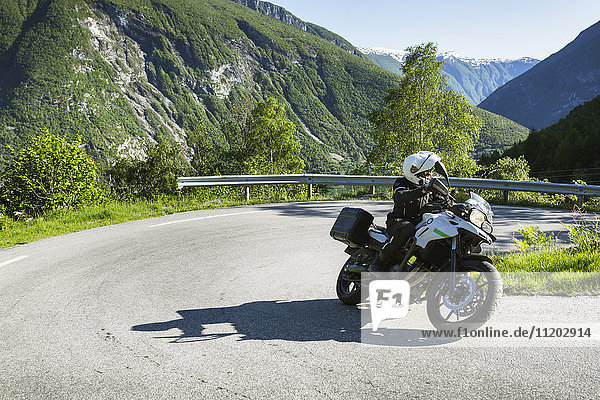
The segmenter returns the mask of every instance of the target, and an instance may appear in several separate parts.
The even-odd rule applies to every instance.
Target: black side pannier
[[[351,247],[361,247],[365,245],[368,237],[368,230],[374,218],[370,213],[362,209],[346,207],[342,209],[333,226],[330,232],[330,236],[334,239],[342,242]]]

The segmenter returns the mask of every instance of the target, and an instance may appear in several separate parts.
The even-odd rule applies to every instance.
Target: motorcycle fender
[[[457,268],[459,271],[461,266],[469,261],[484,261],[489,263],[492,264],[492,260],[488,257],[480,254],[471,254],[469,255],[463,256],[459,259],[457,261]],[[448,262],[447,265],[443,268],[441,272],[450,272],[450,267]]]

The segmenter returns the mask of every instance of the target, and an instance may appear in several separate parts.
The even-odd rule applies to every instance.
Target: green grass
[[[569,249],[563,249],[557,248],[544,249],[522,253],[512,253],[504,255],[498,255],[494,257],[494,262],[500,272],[544,272],[548,273],[567,272],[600,272],[600,251],[577,251]]]
[[[572,271],[564,271],[550,274],[542,273],[500,272],[503,282],[505,295],[524,295],[571,296],[600,295],[600,272],[589,273]]]
[[[16,220],[0,214],[0,249],[16,245],[23,244],[50,237],[108,225],[188,211],[234,206],[297,201],[308,201],[306,187],[297,187],[290,191],[282,187],[275,188],[271,187],[263,188],[251,187],[250,201],[245,201],[244,188],[218,188],[193,190],[188,193],[170,196],[164,196],[150,200],[146,199],[121,200],[111,199],[99,204],[92,204],[69,210],[58,210],[36,218],[27,217]],[[332,195],[314,193],[310,201],[318,201],[354,199],[361,196],[358,191],[354,190]]]
[[[76,209],[51,213],[37,218],[28,218],[16,221],[3,215],[0,220],[0,249],[49,237],[107,225],[170,214],[177,212],[240,204],[240,202],[230,201],[219,201],[215,200],[205,202],[186,197],[174,197],[151,200],[141,200],[121,201],[113,200],[97,205],[89,205]]]
[[[537,249],[493,256],[493,262],[503,278],[505,294],[514,295],[518,294],[525,295],[566,295],[570,296],[585,295],[600,295],[600,249],[564,248],[553,242]]]
[[[494,264],[502,274],[506,294],[545,295],[600,295],[600,222],[587,220],[584,213],[575,213],[573,223],[565,225],[569,232],[570,248],[560,244],[556,238],[549,234],[542,232],[538,226],[523,227],[518,230],[522,238],[513,238],[520,252],[494,256]]]

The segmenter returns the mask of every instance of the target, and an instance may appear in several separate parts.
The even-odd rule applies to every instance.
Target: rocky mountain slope
[[[307,22],[301,20],[282,7],[275,4],[259,0],[231,0],[238,4],[243,5],[262,14],[275,18],[287,24],[298,28],[306,32],[317,36],[328,41],[349,52],[360,57],[364,57],[352,44],[342,37],[320,26]]]
[[[540,61],[527,57],[513,60],[497,59],[478,59],[461,56],[455,53],[446,52],[439,54],[438,59],[444,62],[445,66],[443,72],[447,75],[449,84],[452,89],[464,95],[471,104],[477,105],[496,89],[512,79],[527,71]],[[399,74],[401,64],[407,52],[380,48],[358,48],[364,55],[381,67],[391,72]]]
[[[42,128],[71,137],[81,136],[88,152],[99,162],[108,163],[119,155],[142,156],[144,141],[164,135],[181,144],[186,158],[191,156],[191,138],[201,135],[221,146],[228,146],[228,137],[221,127],[224,122],[238,120],[257,99],[272,95],[285,105],[290,119],[294,122],[308,172],[346,172],[363,159],[373,146],[367,115],[381,104],[389,89],[397,85],[397,76],[360,57],[350,43],[323,28],[299,20],[288,13],[256,1],[202,0],[0,0],[0,167],[10,156],[7,144],[17,149]],[[502,136],[506,131],[500,130],[492,134]],[[493,147],[497,137],[487,141]]]
[[[511,119],[525,126],[539,129],[549,126],[568,114],[574,107],[594,98],[600,94],[600,21],[582,32],[570,43],[558,52],[545,59],[528,71],[499,88],[481,103],[480,107]]]
[[[286,105],[289,116],[296,124],[309,170],[323,172],[339,170],[342,163],[359,161],[372,144],[366,115],[380,105],[384,96],[396,83],[396,77],[329,41],[228,0],[161,0],[150,3],[140,0],[39,0],[0,0],[2,35],[0,42],[0,142],[18,147],[41,127],[82,137],[90,153],[101,161],[123,153],[139,154],[142,141],[165,133],[186,148],[188,138],[194,132],[210,135],[215,142],[226,143],[227,139],[220,129],[220,122],[240,117],[238,112],[257,99],[273,95]]]

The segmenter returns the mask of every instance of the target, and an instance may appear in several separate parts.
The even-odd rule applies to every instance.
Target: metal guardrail
[[[252,185],[297,184],[307,184],[309,188],[308,196],[312,196],[312,184],[360,186],[371,186],[373,191],[375,186],[392,186],[397,177],[389,176],[343,175],[307,174],[291,174],[289,175],[242,175],[220,176],[178,177],[178,188],[198,186],[247,186],[246,197],[249,198],[249,192],[248,187]],[[577,195],[581,204],[584,196],[600,196],[600,186],[593,185],[563,184],[543,182],[460,178],[450,177],[450,183],[452,187],[504,191],[506,200],[508,197],[508,192],[513,191],[539,192],[553,194],[568,194]]]

